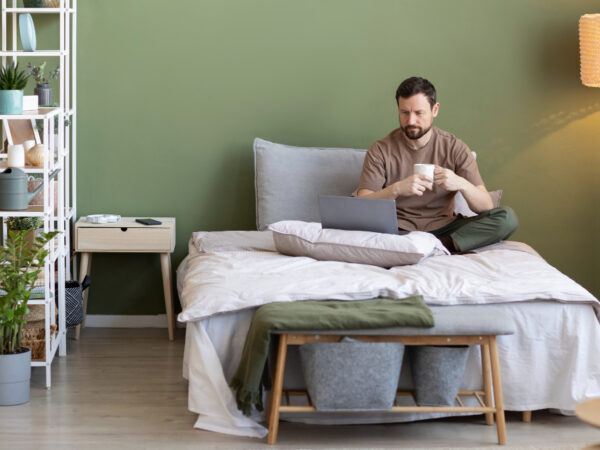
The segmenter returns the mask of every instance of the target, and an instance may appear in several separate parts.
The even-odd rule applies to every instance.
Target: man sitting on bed
[[[427,231],[437,236],[451,252],[464,252],[506,239],[514,232],[518,225],[516,216],[511,208],[493,208],[492,200],[479,173],[476,161],[467,145],[450,133],[433,126],[433,119],[438,115],[439,105],[436,100],[436,89],[427,79],[412,76],[402,82],[396,92],[400,126],[384,138],[375,142],[367,152],[361,174],[358,192],[359,197],[395,199],[399,229],[407,231]],[[469,206],[477,215],[469,218],[454,214],[454,198],[457,192],[461,192]],[[435,164],[434,179],[422,174],[413,174],[413,164]]]

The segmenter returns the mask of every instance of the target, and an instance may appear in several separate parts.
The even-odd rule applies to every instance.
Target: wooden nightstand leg
[[[80,254],[81,255],[79,281],[82,282],[86,275],[90,275],[91,271],[92,253],[86,252]],[[80,336],[81,328],[85,326],[87,310],[88,295],[90,287],[83,292],[83,322],[75,327],[75,339],[78,340]]]
[[[160,253],[161,261],[161,265],[166,312],[167,315],[169,340],[174,340],[174,324],[173,301],[172,289],[171,274],[171,264],[170,253]]]

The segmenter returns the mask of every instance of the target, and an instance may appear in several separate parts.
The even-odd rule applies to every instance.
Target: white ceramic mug
[[[428,176],[431,180],[433,183],[434,177],[434,173],[435,165],[433,164],[414,164],[413,169],[413,173],[416,174],[422,174]]]
[[[8,152],[7,167],[23,168],[25,165],[25,153],[24,146],[21,144],[8,145]]]

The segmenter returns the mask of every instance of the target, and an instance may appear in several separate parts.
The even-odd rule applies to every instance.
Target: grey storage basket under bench
[[[408,352],[414,386],[414,396],[417,404],[421,406],[451,406],[455,404],[460,385],[465,371],[469,350],[469,346],[412,346]]]
[[[454,306],[450,307],[431,307],[436,325],[432,328],[403,327],[365,330],[315,331],[277,331],[278,340],[268,418],[269,430],[267,442],[272,444],[276,443],[280,412],[313,412],[330,410],[338,412],[375,409],[393,412],[484,413],[488,425],[496,424],[499,444],[506,444],[506,435],[498,353],[496,336],[514,334],[514,322],[499,309],[489,306]],[[339,386],[342,378],[332,375],[335,371],[350,372],[359,371],[359,378],[372,375],[366,364],[355,362],[360,360],[373,364],[365,354],[369,349],[378,354],[374,359],[385,357],[386,353],[400,355],[403,346],[420,349],[412,359],[413,371],[430,364],[444,367],[443,361],[460,362],[454,369],[454,378],[461,380],[467,353],[471,345],[481,346],[482,379],[483,389],[476,391],[459,391],[458,396],[474,396],[480,406],[466,406],[461,402],[454,404],[454,387],[444,386],[436,392],[435,377],[423,377],[421,392],[414,395],[421,401],[411,406],[397,406],[392,404],[389,408],[389,380],[396,387],[400,368],[386,366],[381,369],[387,373],[380,389],[374,391],[379,403],[373,404],[363,398],[342,401],[338,401],[332,396],[347,397],[349,393],[363,389],[371,390],[375,386],[355,382],[357,378],[351,373],[348,380],[357,384],[345,383],[345,388]],[[303,369],[310,396],[308,405],[292,405],[288,396],[297,392],[285,392],[286,404],[282,405],[283,383],[287,351],[289,345],[299,345],[303,361]],[[401,343],[399,347],[365,347],[373,343]],[[334,347],[321,347],[324,343],[336,343]],[[354,363],[343,360],[347,356],[354,357]],[[339,342],[349,338],[362,342]],[[423,364],[416,361],[424,355]],[[324,384],[327,389],[321,389],[320,384]],[[412,378],[421,377],[417,372]],[[431,403],[437,406],[430,406],[422,403]],[[460,353],[459,358],[452,353]]]
[[[310,398],[316,410],[321,411],[367,411],[388,410],[392,408],[396,394],[404,352],[404,345],[400,342],[364,342],[344,337],[341,342],[321,343],[310,343],[299,346],[304,377]]]

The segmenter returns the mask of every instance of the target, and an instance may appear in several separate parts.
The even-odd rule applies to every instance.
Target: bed
[[[380,297],[401,298],[420,293],[428,304],[448,306],[469,304],[487,308],[500,308],[515,321],[517,334],[498,338],[505,410],[524,411],[548,408],[572,411],[577,403],[600,395],[600,357],[595,350],[600,346],[599,302],[591,293],[547,263],[527,244],[516,242],[502,242],[466,255],[441,255],[427,258],[418,264],[386,268],[376,266],[289,256],[278,253],[267,225],[283,220],[318,221],[317,194],[347,195],[355,190],[365,150],[287,147],[258,139],[254,142],[257,210],[257,231],[195,232],[190,240],[188,254],[177,270],[177,285],[182,305],[179,321],[187,323],[183,375],[189,382],[188,408],[198,414],[196,428],[243,436],[265,437],[267,429],[259,423],[265,417],[256,411],[248,418],[239,411],[228,383],[237,367],[253,312],[259,306],[270,302],[332,299],[352,301]],[[383,413],[329,413],[323,414],[282,416],[283,420],[326,423],[365,423],[414,420],[440,416],[436,414],[391,415]],[[461,389],[479,389],[482,381],[479,351],[470,351]],[[285,388],[298,389],[304,385],[297,355],[290,354],[286,366]],[[403,369],[399,387],[411,387],[410,372]]]

